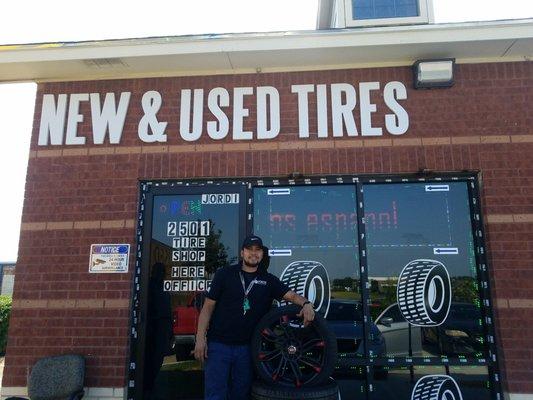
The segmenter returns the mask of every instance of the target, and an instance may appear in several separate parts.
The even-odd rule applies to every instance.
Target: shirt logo
[[[263,285],[267,285],[267,282],[263,280],[257,280],[256,279],[255,284]]]

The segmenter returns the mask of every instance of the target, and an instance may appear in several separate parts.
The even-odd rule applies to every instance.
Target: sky
[[[196,1],[174,0],[141,0],[94,0],[90,2],[80,3],[70,0],[19,0],[2,2],[2,22],[0,26],[0,44],[15,44],[112,39],[211,33],[311,30],[315,28],[317,0],[206,0]],[[31,130],[32,126],[36,85],[32,83],[0,84],[0,181],[2,188],[0,199],[0,262],[16,262]],[[533,0],[434,0],[435,23],[526,18],[533,18]]]

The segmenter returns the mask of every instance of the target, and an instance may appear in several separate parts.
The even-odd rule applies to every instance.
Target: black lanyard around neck
[[[239,274],[242,286],[244,293],[244,297],[247,298],[249,294],[255,283],[257,283],[257,277],[254,278],[249,284],[247,288],[246,289],[245,280],[242,271],[239,271]]]

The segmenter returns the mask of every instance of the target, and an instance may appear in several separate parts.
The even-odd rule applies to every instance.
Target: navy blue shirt
[[[250,273],[242,271],[240,264],[223,267],[217,270],[213,278],[207,297],[217,302],[211,318],[207,334],[208,339],[217,342],[233,345],[249,344],[253,332],[260,319],[270,310],[273,300],[281,300],[290,289],[275,276],[267,272],[261,271]],[[256,277],[257,281],[253,286],[248,295],[250,309],[243,315],[244,292],[240,277],[240,271],[244,277],[246,289],[252,280]]]

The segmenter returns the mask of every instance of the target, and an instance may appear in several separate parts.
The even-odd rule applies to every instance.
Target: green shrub
[[[6,350],[7,340],[9,321],[11,310],[12,304],[12,300],[11,296],[1,295],[0,298],[0,354],[4,354]]]

